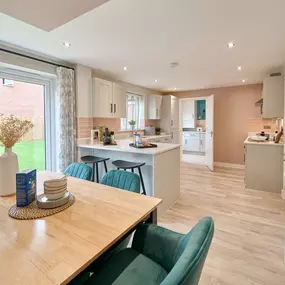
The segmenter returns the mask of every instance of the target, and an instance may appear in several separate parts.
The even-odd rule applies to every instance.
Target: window
[[[20,170],[31,168],[36,168],[39,170],[48,169],[46,170],[56,171],[56,156],[55,147],[56,141],[55,130],[56,126],[54,113],[55,107],[54,97],[55,90],[56,76],[51,74],[49,75],[36,74],[18,70],[2,68],[0,66],[0,101],[1,111],[4,115],[13,114],[19,117],[30,119],[34,125],[33,129],[28,133],[25,136],[20,142],[15,145],[14,149],[18,156]],[[9,90],[5,87],[1,88],[5,78],[11,78],[15,88]],[[3,153],[2,148],[0,145],[0,153]]]
[[[14,86],[14,81],[12,80],[3,78],[2,81],[3,86],[7,86],[12,87]]]
[[[143,96],[138,95],[130,93],[127,93],[127,97],[126,104],[127,104],[126,109],[127,117],[122,119],[121,120],[121,129],[124,130],[141,129],[145,128],[144,127],[144,100]],[[129,123],[132,120],[136,122],[133,128]]]

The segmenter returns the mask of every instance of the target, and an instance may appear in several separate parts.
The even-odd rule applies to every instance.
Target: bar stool
[[[106,158],[98,157],[90,155],[88,155],[86,156],[81,157],[82,162],[84,162],[86,164],[92,164],[93,166],[93,168],[92,181],[95,182],[95,168],[96,170],[96,182],[99,183],[99,177],[98,164],[103,161],[106,174],[108,172],[107,168],[106,161],[110,159],[111,158]]]
[[[144,196],[145,194],[146,196],[146,192],[144,183],[141,170],[141,167],[145,165],[146,163],[135,162],[131,162],[122,160],[115,160],[117,161],[113,161],[112,164],[117,167],[118,171],[120,169],[126,170],[130,169],[133,173],[135,168],[138,168],[138,170],[142,186]]]

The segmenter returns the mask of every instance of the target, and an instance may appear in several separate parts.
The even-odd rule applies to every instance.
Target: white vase
[[[16,153],[12,152],[12,148],[5,148],[5,152],[0,156],[0,196],[6,196],[11,195],[16,193],[16,174],[19,170],[18,162],[18,158]]]

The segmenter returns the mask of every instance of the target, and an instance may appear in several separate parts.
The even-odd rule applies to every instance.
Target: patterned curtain
[[[76,152],[76,128],[75,101],[75,77],[74,70],[61,67],[57,67],[57,81],[56,104],[56,114],[57,118],[56,122],[59,122],[56,127],[56,149],[57,156],[56,163],[57,165],[56,170],[62,172],[64,171],[69,164],[75,162]]]

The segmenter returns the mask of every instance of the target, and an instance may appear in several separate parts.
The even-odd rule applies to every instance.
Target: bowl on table
[[[65,178],[63,179],[56,179],[48,180],[44,182],[44,193],[47,198],[51,200],[56,200],[62,198],[65,194],[67,190],[67,179]]]

